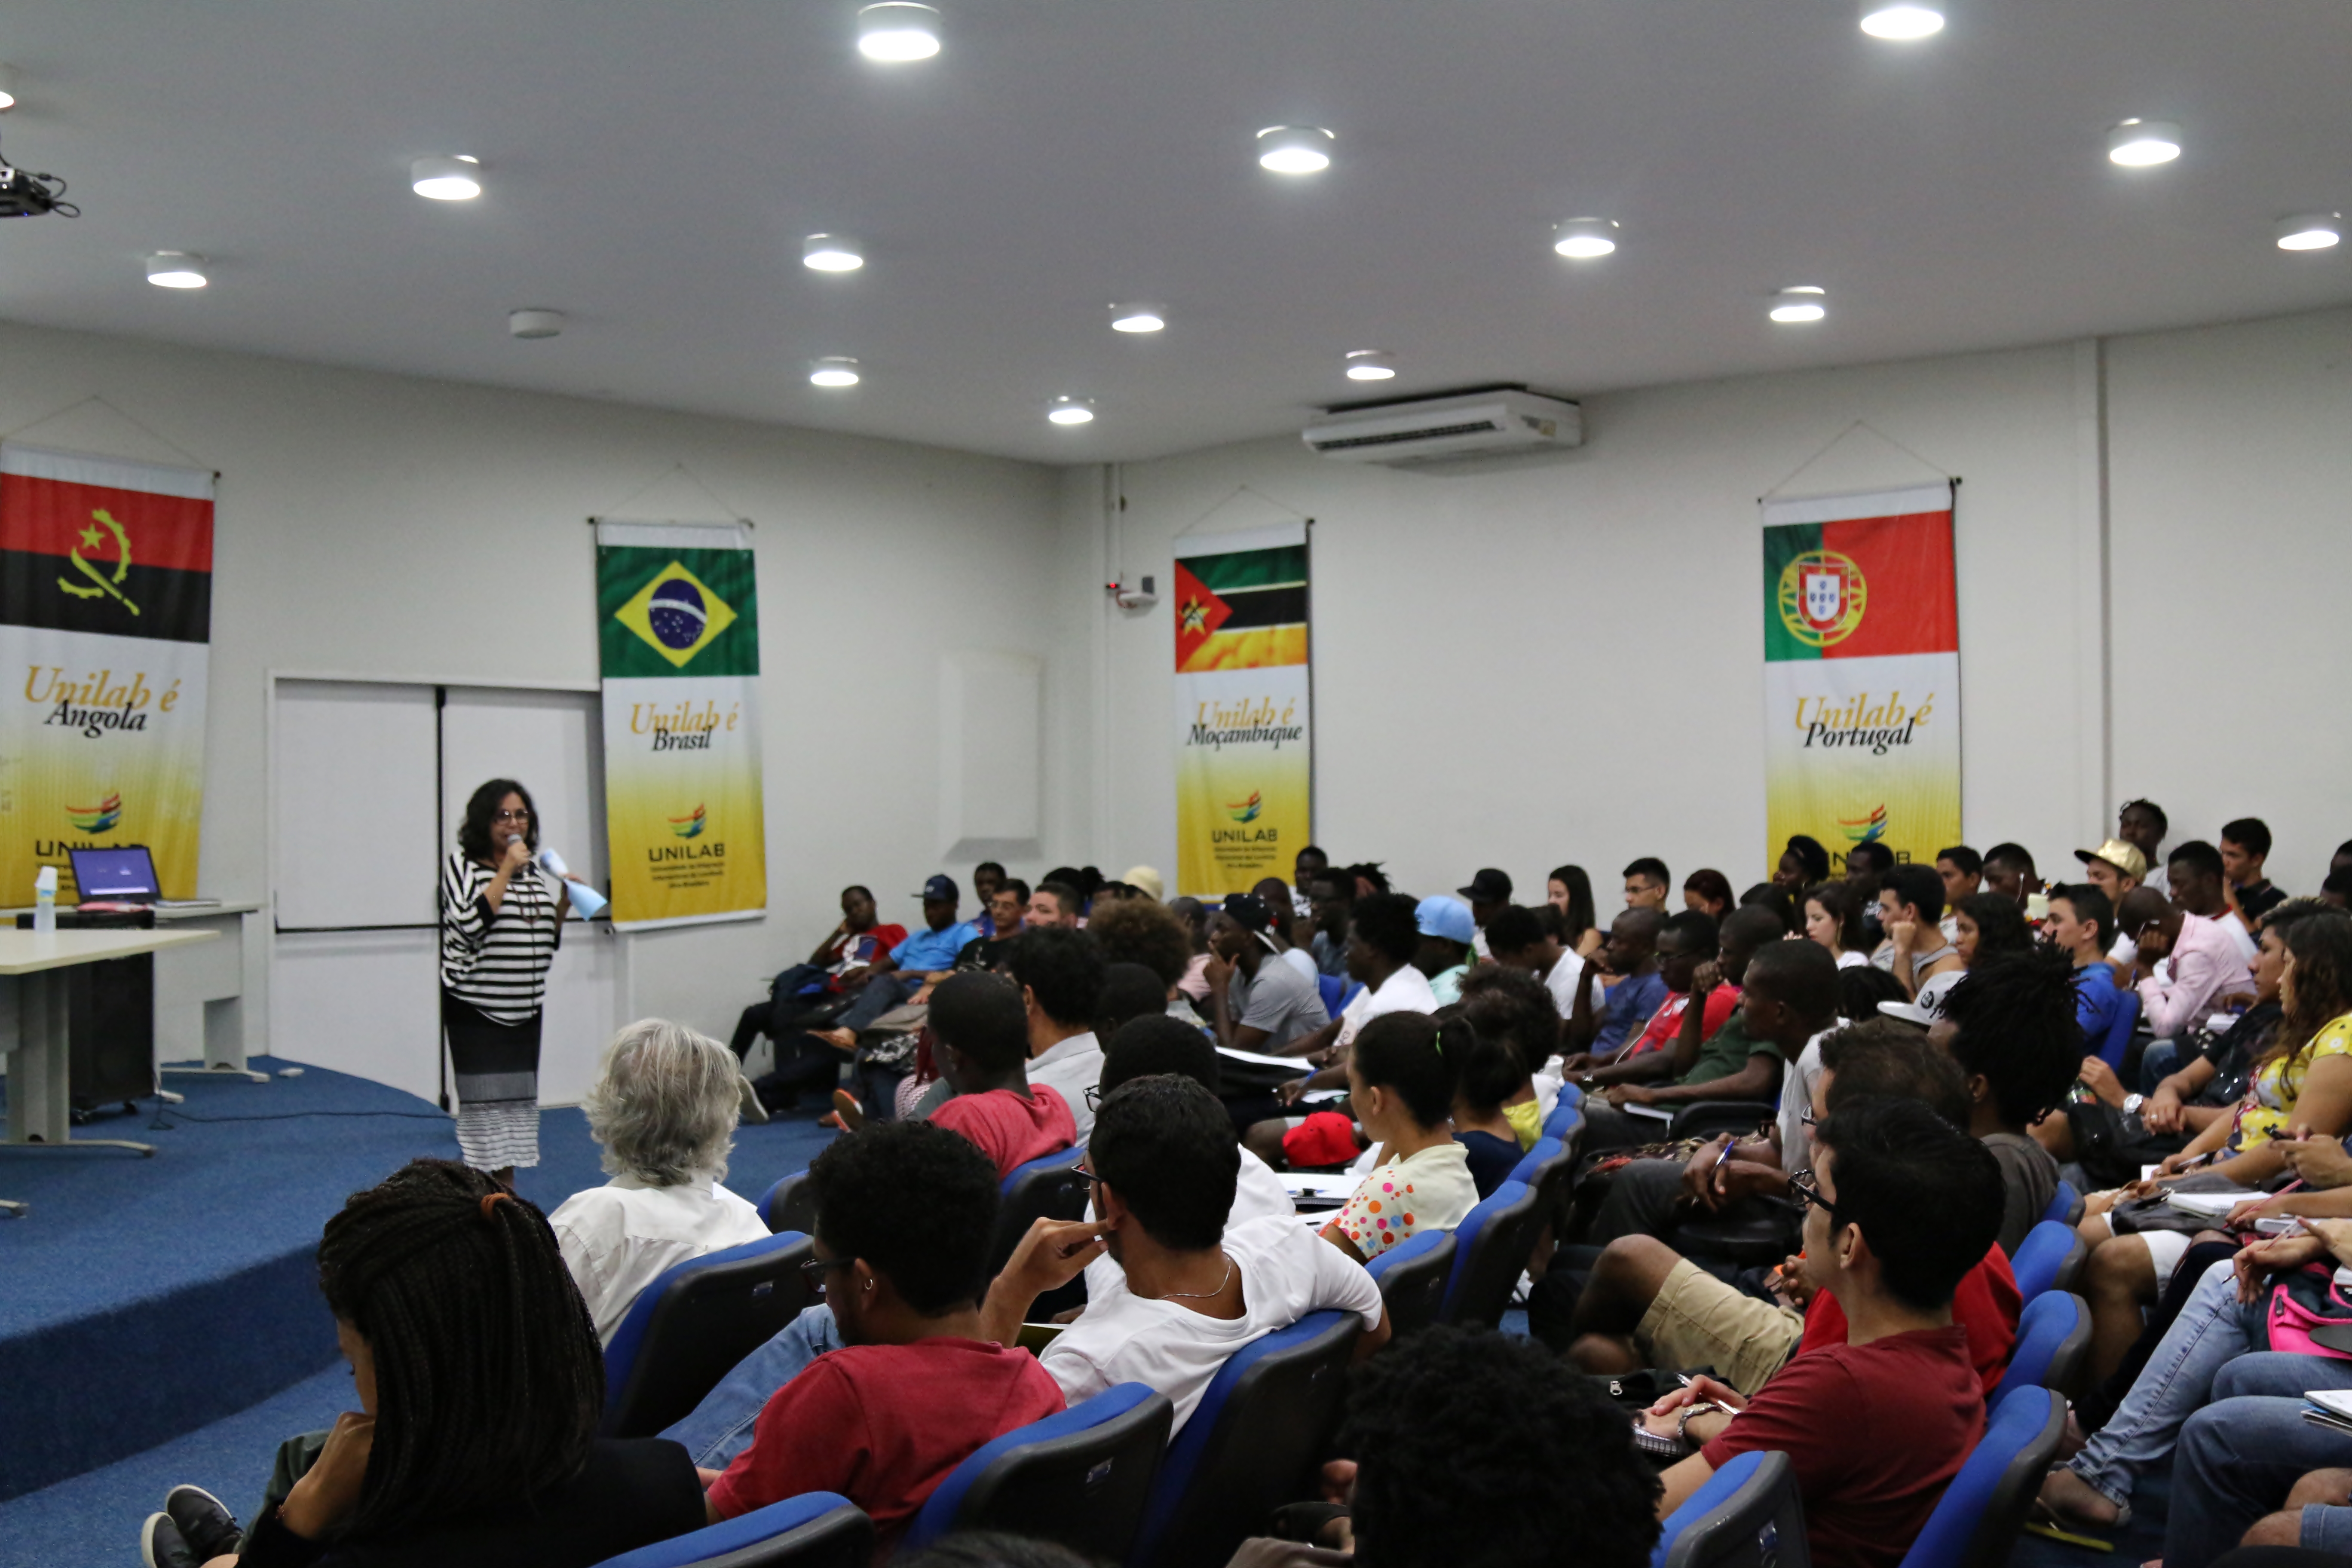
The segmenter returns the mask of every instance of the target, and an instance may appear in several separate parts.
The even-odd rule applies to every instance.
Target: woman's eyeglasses
[[[501,809],[495,814],[494,820],[499,823],[528,823],[531,818],[531,813],[528,810],[510,810]]]

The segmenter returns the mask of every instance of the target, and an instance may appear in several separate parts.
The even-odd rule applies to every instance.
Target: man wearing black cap
[[[1212,955],[1204,972],[1218,1043],[1233,1049],[1270,1052],[1324,1026],[1329,1021],[1318,985],[1297,967],[1276,957],[1266,933],[1272,917],[1263,899],[1234,893],[1210,917],[1207,932]]]
[[[874,976],[864,988],[856,1003],[836,1021],[836,1026],[819,1036],[844,1049],[855,1048],[856,1034],[892,1009],[917,997],[923,987],[953,973],[958,952],[980,934],[973,923],[957,920],[961,893],[953,879],[942,874],[929,877],[921,893],[927,930],[911,934],[873,965]]]
[[[1473,947],[1477,958],[1484,959],[1491,956],[1486,932],[1489,919],[1512,904],[1513,883],[1508,875],[1497,868],[1484,868],[1476,871],[1470,884],[1456,890],[1469,904],[1475,931]]]

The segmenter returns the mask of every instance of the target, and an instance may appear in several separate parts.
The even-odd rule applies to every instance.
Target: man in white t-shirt
[[[1096,940],[1080,931],[1058,927],[1036,927],[1025,932],[1008,949],[1007,966],[1013,981],[1022,987],[1027,1010],[1031,1058],[1025,1072],[1030,1085],[1052,1087],[1070,1107],[1080,1142],[1090,1132],[1093,1113],[1086,1095],[1098,1081],[1103,1056],[1091,1026],[1108,968]]]
[[[1293,1044],[1282,1053],[1304,1057],[1320,1070],[1282,1085],[1276,1094],[1287,1107],[1309,1089],[1346,1086],[1347,1053],[1356,1036],[1371,1019],[1395,1011],[1436,1012],[1438,1005],[1428,978],[1412,963],[1421,942],[1417,900],[1401,894],[1375,894],[1358,900],[1353,910],[1348,950],[1349,973],[1362,985],[1332,1023]],[[1278,1118],[1252,1125],[1246,1142],[1260,1148],[1278,1147],[1280,1135],[1296,1120]]]
[[[1094,1182],[1094,1218],[1069,1222],[1038,1220],[992,1286],[982,1311],[987,1335],[1013,1346],[1034,1298],[1088,1271],[1088,1306],[1038,1356],[1072,1405],[1126,1381],[1143,1383],[1171,1399],[1179,1431],[1228,1357],[1252,1342],[1327,1308],[1356,1312],[1366,1327],[1355,1348],[1360,1360],[1388,1342],[1391,1331],[1377,1284],[1365,1270],[1294,1219],[1268,1216],[1227,1226],[1240,1160],[1223,1105],[1197,1082],[1173,1075],[1156,1075],[1125,1083],[1101,1101],[1087,1158]],[[1088,1268],[1107,1257],[1113,1270]]]
[[[1488,934],[1496,963],[1530,972],[1548,987],[1563,1019],[1572,1015],[1579,977],[1584,967],[1584,959],[1561,946],[1531,909],[1514,907],[1499,912],[1488,924]]]

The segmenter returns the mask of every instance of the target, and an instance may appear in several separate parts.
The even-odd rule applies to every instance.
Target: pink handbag
[[[2333,1267],[2314,1267],[2302,1269],[2273,1285],[2266,1317],[2270,1351],[2352,1360],[2352,1300],[2335,1281]]]

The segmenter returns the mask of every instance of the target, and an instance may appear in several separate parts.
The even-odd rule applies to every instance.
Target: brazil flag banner
[[[761,746],[758,727],[759,642],[753,551],[742,525],[600,521],[597,526],[598,592],[608,837],[614,925],[625,930],[754,917],[765,909],[765,863]]]
[[[1899,861],[1931,863],[1937,849],[1961,842],[1960,717],[1951,485],[1945,482],[1906,490],[1767,501],[1762,506],[1768,866],[1791,835],[1810,835],[1841,858],[1857,844],[1884,843]]]
[[[151,853],[163,898],[196,896],[203,787],[215,478],[209,470],[133,462],[10,443],[0,447],[0,659],[15,689],[0,733],[0,903],[29,904],[39,868],[58,868],[60,902],[76,902],[68,850],[144,846]]]
[[[1173,573],[1179,892],[1202,898],[1244,890],[1265,877],[1292,878],[1297,851],[1311,839],[1311,743],[1309,654],[1308,523],[1179,540]]]

